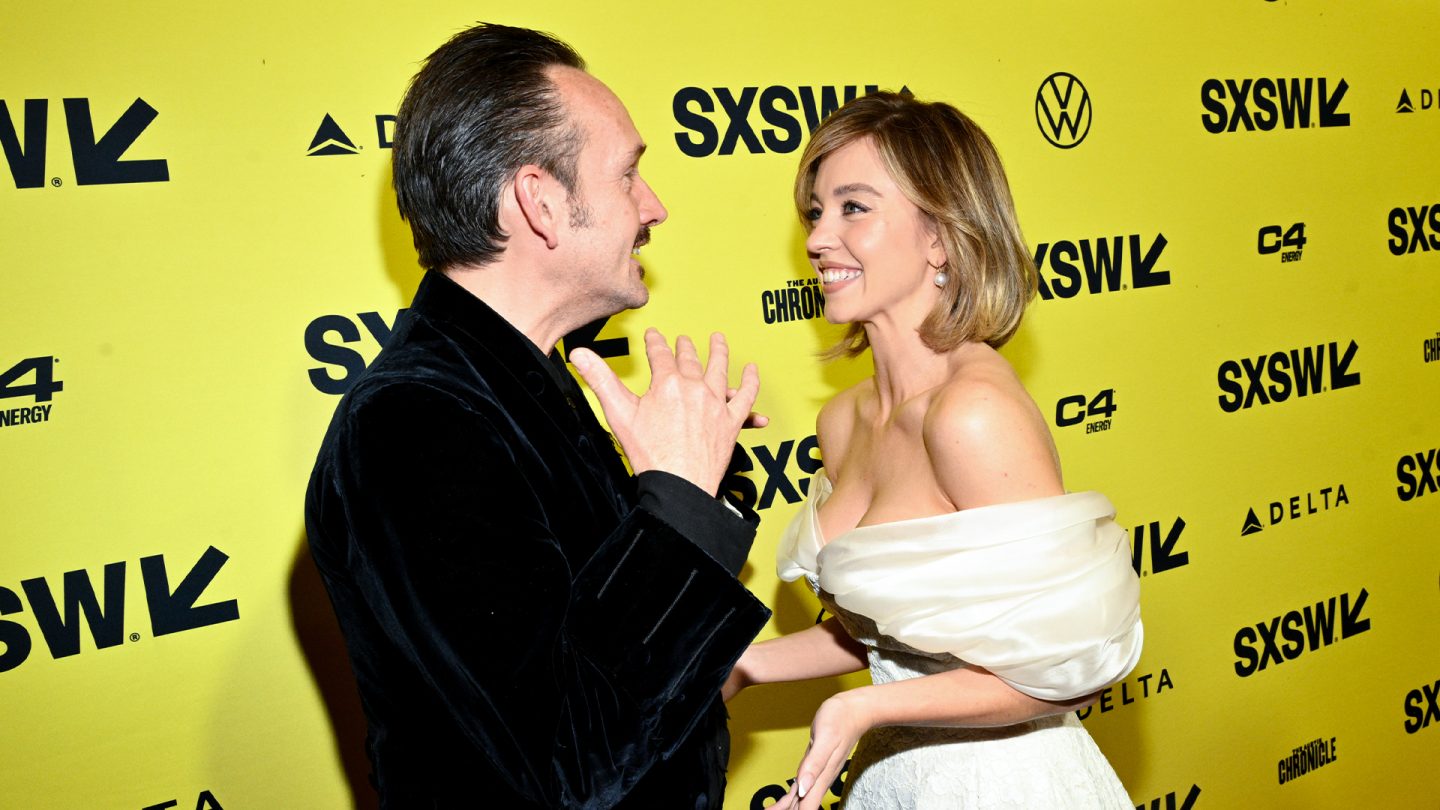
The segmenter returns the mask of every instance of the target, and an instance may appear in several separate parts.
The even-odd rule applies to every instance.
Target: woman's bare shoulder
[[[960,508],[1062,494],[1058,465],[1049,430],[1036,405],[1006,360],[994,354],[957,368],[952,378],[935,391],[927,409],[923,434],[927,452],[942,490]]]
[[[817,439],[820,445],[822,461],[830,471],[832,479],[846,452],[866,404],[874,388],[873,379],[868,378],[841,391],[833,397],[821,408],[816,421]]]

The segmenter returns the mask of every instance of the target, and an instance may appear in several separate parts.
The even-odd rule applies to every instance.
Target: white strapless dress
[[[1079,493],[854,529],[826,543],[819,529],[817,510],[831,492],[824,471],[814,475],[809,501],[787,530],[778,552],[779,574],[788,581],[804,576],[853,637],[867,646],[872,680],[878,684],[937,673],[969,664],[986,668],[1023,693],[1056,701],[1089,694],[1124,677],[1138,662],[1143,636],[1138,607],[1139,584],[1130,562],[1126,533],[1113,521],[1114,509],[1100,493]],[[1072,712],[1002,728],[883,727],[870,730],[859,742],[846,777],[845,810],[946,810],[950,808],[1129,808],[1133,806],[1114,771]]]

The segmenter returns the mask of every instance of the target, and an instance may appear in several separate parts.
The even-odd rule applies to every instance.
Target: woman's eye
[[[821,215],[821,211],[819,207],[813,207],[806,212],[806,219],[812,222],[817,221]]]
[[[868,211],[868,208],[854,201],[846,201],[842,207],[843,214],[863,213]]]

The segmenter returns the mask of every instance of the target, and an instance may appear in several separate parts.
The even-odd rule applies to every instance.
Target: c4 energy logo
[[[1133,674],[1118,684],[1105,688],[1101,693],[1097,703],[1078,711],[1077,715],[1082,721],[1087,719],[1097,711],[1102,714],[1128,706],[1139,700],[1145,700],[1159,695],[1174,688],[1174,683],[1167,669],[1161,668],[1158,676],[1152,672],[1137,676]]]
[[[24,612],[28,600],[34,621],[54,660],[76,655],[81,651],[81,613],[97,650],[118,646],[127,639],[132,642],[142,639],[140,632],[126,634],[125,601],[127,562],[121,561],[104,565],[99,595],[88,571],[81,569],[63,573],[57,595],[54,578],[35,577],[19,582],[26,600],[10,588],[0,587],[0,615],[11,616]],[[196,604],[229,557],[213,546],[208,547],[172,591],[170,584],[170,565],[162,554],[140,559],[141,574],[150,620],[150,632],[157,637],[239,619],[237,599],[200,605]],[[32,633],[16,620],[0,619],[0,674],[18,667],[31,656]]]
[[[721,487],[747,506],[757,511],[771,508],[778,494],[786,503],[798,503],[807,496],[811,478],[822,467],[817,437],[812,434],[799,440],[787,439],[776,445],[755,445],[748,450],[737,443]],[[765,476],[762,488],[757,491],[757,479],[744,474],[754,472],[757,464]],[[792,464],[801,472],[792,479],[789,469]]]
[[[349,155],[358,154],[363,147],[357,145],[331,114],[325,113],[312,138],[306,152],[307,156]],[[393,137],[396,115],[380,114],[374,116],[377,148],[390,149],[393,145]]]
[[[1068,72],[1056,72],[1045,78],[1037,90],[1035,102],[1035,114],[1038,128],[1047,141],[1058,148],[1067,149],[1077,146],[1087,137],[1092,119],[1092,105],[1088,90],[1078,78]]]
[[[1407,692],[1404,703],[1404,729],[1407,734],[1413,734],[1435,723],[1440,724],[1440,679],[1431,684],[1424,684]]]
[[[770,325],[799,320],[820,319],[824,317],[825,301],[818,278],[787,279],[784,287],[764,290],[760,295],[760,308],[764,324]]]
[[[1263,227],[1258,231],[1257,249],[1260,256],[1279,254],[1281,263],[1296,262],[1301,261],[1303,249],[1307,241],[1305,234],[1305,223],[1299,222],[1282,229],[1282,225],[1272,225]]]
[[[1352,339],[1342,352],[1337,342],[1274,352],[1268,355],[1224,361],[1218,368],[1218,385],[1222,393],[1218,398],[1219,407],[1228,414],[1258,405],[1284,402],[1292,397],[1304,397],[1328,391],[1357,386],[1361,381],[1360,372],[1350,369],[1359,345]]]
[[[20,361],[0,375],[0,429],[9,427],[43,423],[50,421],[53,407],[52,399],[55,393],[63,390],[63,382],[55,378],[55,368],[58,358],[50,357],[32,357]],[[10,402],[12,398],[31,398],[34,405],[25,406]]]
[[[1146,803],[1137,804],[1134,810],[1194,810],[1196,802],[1202,791],[1195,783],[1191,787],[1183,797],[1178,797],[1178,791],[1172,791],[1163,796],[1155,798]]]
[[[1396,475],[1399,485],[1395,490],[1400,501],[1407,502],[1431,493],[1440,492],[1440,448],[1433,448],[1416,453],[1401,456],[1396,465]]]
[[[1328,740],[1321,738],[1294,748],[1290,754],[1278,761],[1278,784],[1283,785],[1297,778],[1336,761],[1337,757],[1336,737],[1331,736]]]
[[[159,113],[141,98],[136,98],[112,125],[97,140],[89,98],[65,98],[63,104],[76,185],[102,185],[169,181],[168,166],[166,159],[121,159]],[[6,102],[0,99],[0,143],[17,189],[43,187],[46,183],[49,124],[49,99],[25,99],[23,103],[23,134]],[[48,182],[53,187],[63,186],[63,180],[55,175]]]
[[[1268,507],[1269,526],[1274,526],[1288,519],[1294,521],[1306,516],[1314,515],[1349,504],[1350,500],[1343,483],[1333,487],[1328,486],[1316,491],[1292,496],[1285,500],[1269,502]],[[1250,507],[1242,526],[1241,537],[1258,533],[1264,529],[1255,509]]]
[[[1392,208],[1387,216],[1390,236],[1388,247],[1392,255],[1399,256],[1440,249],[1440,202],[1418,207],[1407,206]]]
[[[1108,431],[1111,427],[1113,414],[1117,411],[1114,389],[1105,389],[1090,397],[1080,394],[1064,397],[1057,401],[1055,413],[1055,423],[1057,427],[1067,427],[1085,423],[1085,434]]]
[[[1127,289],[1124,270],[1128,265],[1130,285],[1137,289],[1170,285],[1169,270],[1159,269],[1160,259],[1168,243],[1164,235],[1158,234],[1147,240],[1140,234],[1134,234],[1040,243],[1033,257],[1039,276],[1038,291],[1043,299],[1072,298],[1083,292],[1098,294]],[[1052,275],[1047,279],[1046,270]]]
[[[1350,114],[1339,111],[1339,107],[1348,89],[1348,83],[1342,78],[1333,84],[1327,78],[1308,78],[1208,79],[1201,86],[1201,102],[1207,111],[1200,116],[1204,129],[1213,134],[1233,133],[1240,129],[1247,131],[1320,127],[1341,127],[1350,125]]]
[[[1354,599],[1347,593],[1321,601],[1239,630],[1234,636],[1235,672],[1242,679],[1264,670],[1272,664],[1279,665],[1295,660],[1306,652],[1314,652],[1330,645],[1368,631],[1371,627],[1369,619],[1362,615],[1369,594],[1363,587]]]
[[[682,153],[693,158],[734,154],[738,147],[751,154],[793,152],[798,150],[804,138],[843,103],[879,90],[879,84],[862,86],[782,86],[704,89],[699,87],[684,87],[675,93],[672,102],[673,119],[682,129],[674,134],[675,142]],[[768,125],[757,131],[749,116],[756,107],[760,119]],[[709,117],[718,109],[725,120],[723,135],[716,121]]]

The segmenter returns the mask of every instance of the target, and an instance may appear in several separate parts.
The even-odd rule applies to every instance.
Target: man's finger
[[[710,335],[709,351],[705,373],[705,380],[710,389],[718,394],[721,390],[728,390],[728,378],[729,354],[728,345],[722,333],[716,331]]]
[[[584,348],[577,348],[570,353],[570,360],[586,383],[593,391],[608,419],[620,415],[623,408],[632,409],[639,398],[624,385],[610,367],[591,350]]]
[[[686,335],[677,336],[675,355],[677,367],[680,373],[687,377],[700,377],[703,372],[696,348],[692,340]]]
[[[741,385],[729,399],[727,404],[730,414],[739,421],[747,417],[751,412],[757,397],[760,383],[758,369],[754,363],[747,363],[742,372]]]
[[[664,336],[656,328],[652,327],[646,330],[644,337],[647,357],[651,373],[651,385],[653,386],[656,377],[675,373],[675,359]]]

